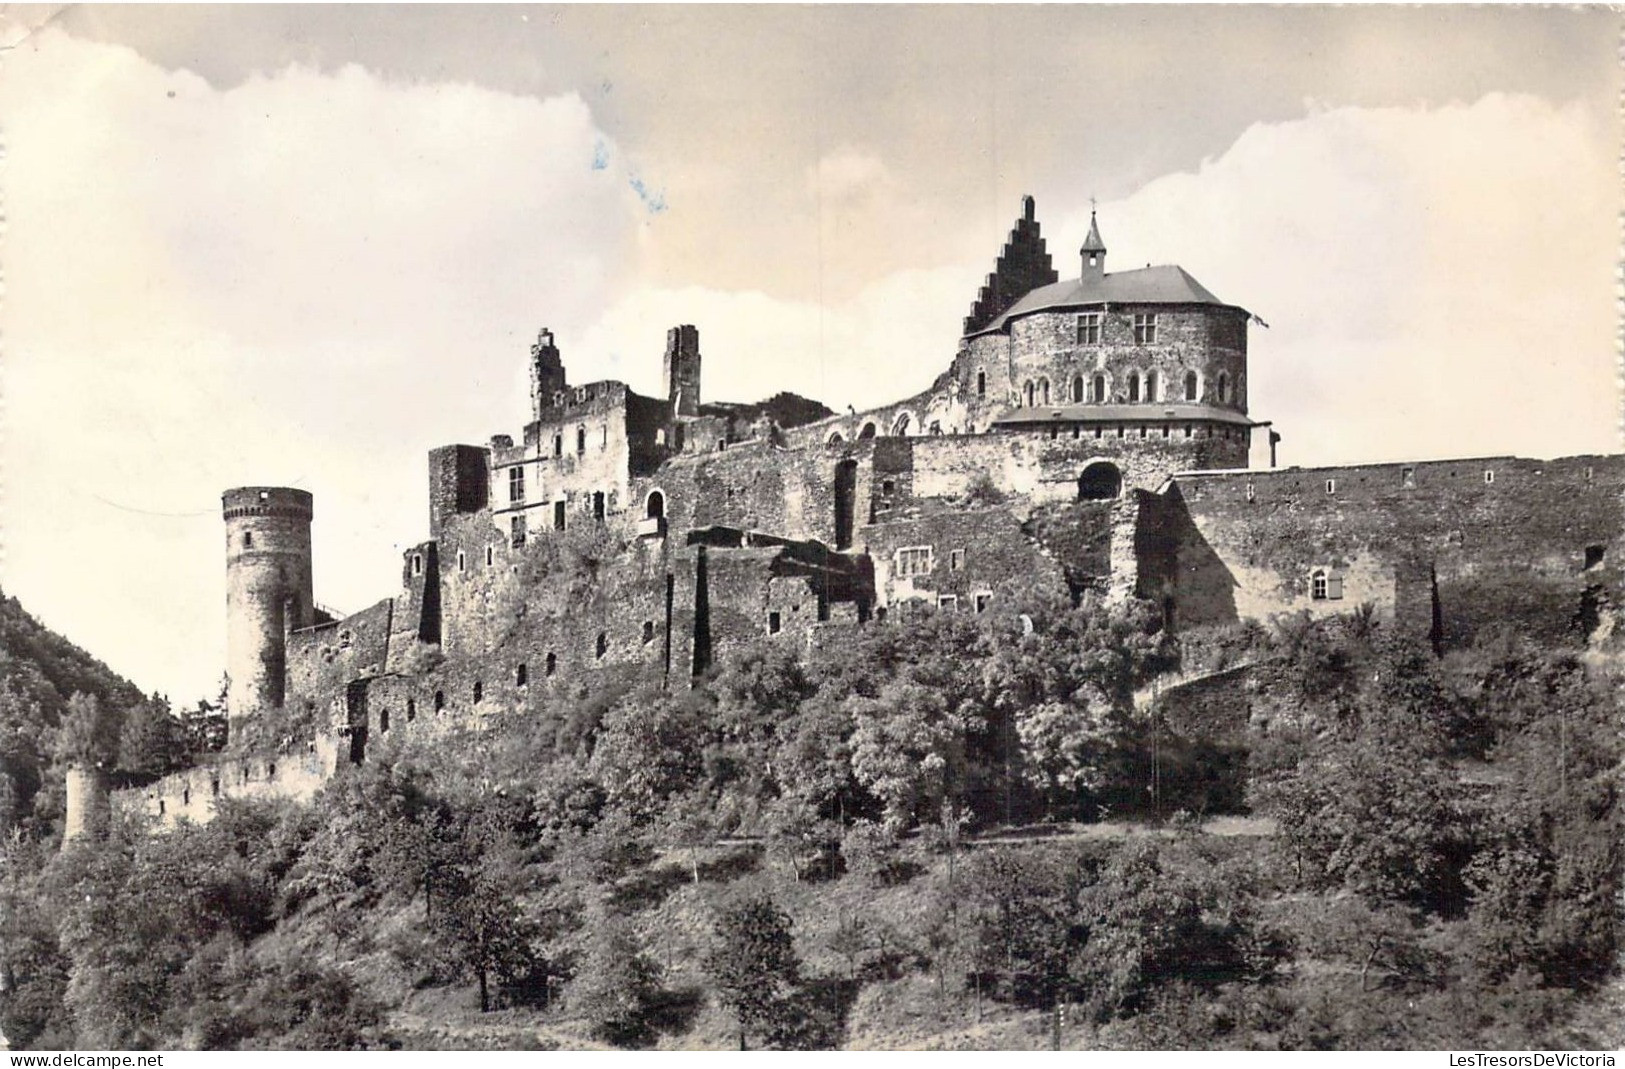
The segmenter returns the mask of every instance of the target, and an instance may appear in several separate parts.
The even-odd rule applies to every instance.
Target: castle
[[[207,819],[218,796],[308,796],[344,767],[366,761],[369,741],[392,732],[450,738],[492,713],[529,710],[611,666],[629,666],[681,685],[745,643],[767,639],[814,653],[858,627],[907,626],[920,610],[981,613],[1015,583],[1155,601],[1176,633],[1302,610],[1326,616],[1369,604],[1379,618],[1445,645],[1500,619],[1539,633],[1581,628],[1618,575],[1625,456],[1589,456],[1543,461],[1504,457],[1313,469],[1273,468],[1246,467],[1258,423],[1248,414],[1248,311],[1220,300],[1177,265],[1111,272],[1095,219],[1064,280],[1050,257],[1030,196],[972,306],[951,364],[924,392],[884,407],[840,416],[814,404],[705,404],[699,332],[687,324],[667,332],[660,397],[644,397],[615,380],[571,386],[555,337],[544,329],[530,351],[531,420],[519,434],[429,452],[429,538],[403,553],[400,590],[364,611],[333,620],[316,608],[311,583],[312,495],[297,489],[252,486],[225,492],[230,746],[214,761],[113,798],[162,824]],[[85,771],[70,782],[69,838],[90,833],[106,808]]]

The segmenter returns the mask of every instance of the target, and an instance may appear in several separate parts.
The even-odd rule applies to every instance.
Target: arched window
[[[596,648],[596,657],[601,659],[607,653],[608,645],[607,635],[601,631],[597,637],[595,646]]]
[[[516,687],[524,687],[528,685],[528,666],[522,662],[517,665],[515,676]]]
[[[1035,407],[1035,395],[1036,387],[1034,382],[1028,381],[1025,385],[1025,407]]]
[[[1229,400],[1229,381],[1227,373],[1221,371],[1217,380],[1217,388],[1218,400],[1222,403],[1227,403]]]
[[[1117,498],[1121,494],[1122,484],[1121,474],[1116,465],[1106,461],[1097,461],[1086,466],[1078,478],[1078,500],[1109,500]]]
[[[1046,378],[1040,380],[1040,389],[1042,400],[1042,404],[1046,405],[1050,405],[1050,384],[1048,379]]]
[[[647,645],[654,640],[655,634],[655,628],[653,622],[646,620],[642,626],[642,642]]]
[[[1195,402],[1198,398],[1198,376],[1196,371],[1192,370],[1188,370],[1185,375],[1184,384],[1184,390],[1185,400]]]
[[[660,519],[664,517],[664,496],[661,490],[653,490],[649,495],[646,502],[646,518],[653,519]]]
[[[831,434],[827,441],[827,445],[836,446],[843,444],[844,439],[838,430]]]
[[[1145,401],[1155,403],[1158,399],[1158,391],[1157,393],[1158,379],[1156,371],[1149,371],[1146,376],[1145,381]]]
[[[584,426],[580,426],[577,431],[577,439],[576,450],[578,454],[584,454],[586,447],[586,430]]]
[[[906,412],[899,415],[893,424],[892,435],[898,437],[907,436],[911,420],[910,414]]]
[[[1104,374],[1096,374],[1093,378],[1093,395],[1092,400],[1096,403],[1105,403],[1106,399],[1106,380]]]
[[[876,434],[876,425],[872,422],[868,422],[863,425],[858,436],[858,440],[869,440],[874,438]]]
[[[380,710],[379,719],[379,730],[381,734],[388,732],[390,727],[390,713],[387,707]]]
[[[1137,403],[1140,399],[1140,380],[1138,372],[1131,372],[1128,381],[1128,401]]]
[[[547,677],[554,676],[556,669],[556,656],[552,651],[546,655],[544,667],[544,672]]]
[[[986,397],[986,374],[984,370],[977,373],[977,393],[978,397]]]
[[[434,695],[434,709],[436,713],[443,711],[445,705],[444,692],[437,689]]]
[[[554,436],[554,448],[553,452],[555,457],[561,457],[563,449],[563,435],[560,433]]]
[[[406,718],[408,722],[412,722],[415,718],[415,699],[408,698],[406,704]]]
[[[1328,587],[1327,574],[1324,569],[1316,569],[1311,576],[1311,600],[1328,600]]]
[[[483,683],[477,680],[473,685],[473,703],[480,703],[483,699]]]
[[[1074,403],[1083,403],[1085,400],[1085,388],[1084,379],[1080,374],[1073,379],[1071,399]]]

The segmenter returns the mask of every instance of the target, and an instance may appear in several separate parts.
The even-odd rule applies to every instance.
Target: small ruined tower
[[[227,537],[227,713],[233,732],[243,719],[262,709],[281,707],[285,694],[287,633],[311,626],[316,618],[312,592],[311,549],[312,495],[306,491],[282,487],[244,487],[226,491],[222,498]]]
[[[553,405],[554,394],[567,388],[566,372],[552,332],[544,327],[539,332],[537,341],[531,347],[530,379],[533,420],[540,420],[542,412]]]
[[[65,851],[71,843],[81,841],[98,841],[105,838],[110,824],[111,812],[109,786],[104,768],[85,762],[75,762],[68,767],[65,776],[65,809],[62,844]]]
[[[1091,208],[1091,220],[1089,232],[1080,250],[1082,266],[1082,277],[1085,281],[1092,280],[1100,280],[1105,275],[1104,266],[1106,255],[1106,247],[1101,237],[1095,215],[1095,211]]]
[[[701,358],[696,327],[688,324],[668,329],[666,349],[663,359],[663,386],[672,405],[673,419],[698,417],[701,400]]]

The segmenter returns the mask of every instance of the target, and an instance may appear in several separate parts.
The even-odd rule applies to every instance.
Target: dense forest
[[[18,668],[16,605],[9,605],[4,704],[10,834],[0,870],[0,1025],[15,1048],[638,1047],[1490,1048],[1619,1045],[1620,826],[1619,654],[1573,644],[1539,648],[1510,629],[1437,657],[1425,637],[1395,635],[1369,612],[1169,637],[1149,604],[1105,607],[1012,590],[983,615],[939,613],[864,629],[807,663],[764,641],[681,691],[613,672],[526,714],[493,718],[454,746],[413,746],[384,736],[308,806],[224,801],[213,823],[158,836],[122,822],[107,842],[58,850],[60,812],[45,786],[66,754],[92,754],[133,776],[155,773],[208,749],[208,734],[29,631],[62,670]],[[1225,685],[1182,711],[1146,698],[1152,681],[1210,673]]]

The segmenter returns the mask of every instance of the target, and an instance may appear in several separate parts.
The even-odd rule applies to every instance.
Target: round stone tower
[[[314,624],[312,588],[310,524],[313,516],[313,498],[307,491],[276,487],[241,487],[223,493],[223,513],[227,534],[227,707],[229,722],[236,723],[262,709],[278,707],[283,703],[286,683],[286,633]]]

